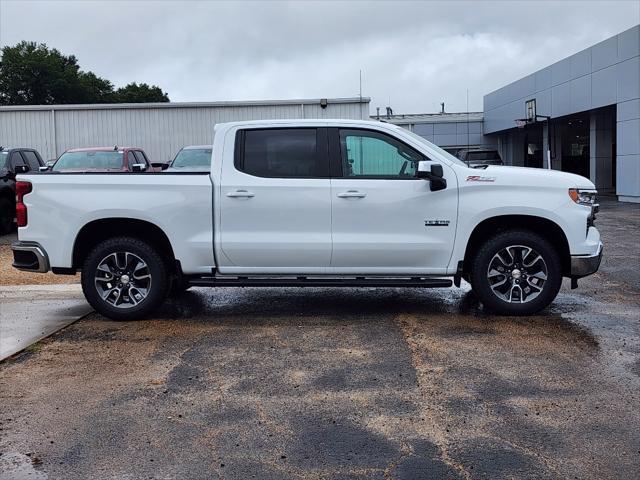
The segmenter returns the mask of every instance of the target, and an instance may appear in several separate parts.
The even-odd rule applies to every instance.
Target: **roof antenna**
[[[466,111],[467,129],[467,149],[469,149],[470,142],[469,121],[469,90],[467,87],[466,92],[466,107],[467,113]]]
[[[116,145],[115,145],[113,150],[116,151],[118,150],[118,146]]]
[[[440,103],[441,107],[441,113],[444,114],[445,112],[445,103],[443,102]]]

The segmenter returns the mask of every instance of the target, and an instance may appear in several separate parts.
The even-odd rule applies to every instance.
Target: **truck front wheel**
[[[497,313],[507,315],[527,315],[536,313],[550,304],[556,297],[562,283],[562,268],[560,256],[551,243],[544,237],[528,230],[513,230],[500,233],[490,238],[480,247],[472,261],[470,278],[474,291],[482,303],[491,310]]]
[[[81,279],[83,291],[87,300],[98,313],[114,320],[135,320],[152,313],[165,299],[169,285],[166,265],[159,253],[150,245],[136,238],[124,237],[117,237],[100,242],[88,255],[83,265]]]

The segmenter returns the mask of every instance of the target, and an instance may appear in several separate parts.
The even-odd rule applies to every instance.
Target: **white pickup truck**
[[[83,292],[92,307],[109,318],[125,320],[147,316],[171,294],[193,286],[325,286],[448,287],[467,279],[484,307],[501,314],[532,314],[547,306],[556,297],[563,277],[570,277],[574,288],[579,278],[597,271],[603,251],[599,233],[593,225],[596,210],[594,185],[585,177],[548,170],[494,166],[475,170],[412,132],[386,123],[342,120],[283,120],[217,124],[214,129],[210,172],[147,174],[131,173],[39,173],[18,175],[17,187],[18,242],[13,244],[14,267],[24,270],[62,274],[81,272]]]

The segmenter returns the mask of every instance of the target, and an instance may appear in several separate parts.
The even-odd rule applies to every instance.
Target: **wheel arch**
[[[464,255],[463,266],[463,273],[468,274],[473,257],[486,239],[500,232],[508,230],[530,230],[544,237],[552,243],[558,250],[562,263],[562,269],[563,275],[567,275],[570,270],[570,254],[569,243],[566,235],[562,228],[558,224],[553,221],[543,217],[532,215],[499,215],[485,219],[476,226],[472,232],[467,243]]]
[[[74,241],[72,257],[72,269],[80,269],[86,257],[94,246],[101,241],[118,236],[129,236],[146,242],[156,248],[167,261],[167,265],[171,271],[178,271],[179,267],[170,240],[164,231],[156,225],[144,220],[129,218],[105,218],[92,221],[83,226],[78,233]]]

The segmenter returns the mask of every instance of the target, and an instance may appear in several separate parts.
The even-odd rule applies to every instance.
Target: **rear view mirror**
[[[23,174],[29,172],[30,170],[29,166],[25,165],[16,165],[14,169],[15,173],[18,174]]]
[[[420,161],[418,164],[418,168],[416,171],[416,177],[425,179],[430,181],[431,185],[430,186],[431,191],[436,191],[444,189],[448,186],[445,178],[442,165],[427,161]]]
[[[51,168],[48,166],[40,166],[39,169],[40,172],[45,172],[49,170]]]
[[[137,164],[133,164],[131,167],[132,172],[143,172],[147,170],[147,168],[146,164],[138,163]]]

